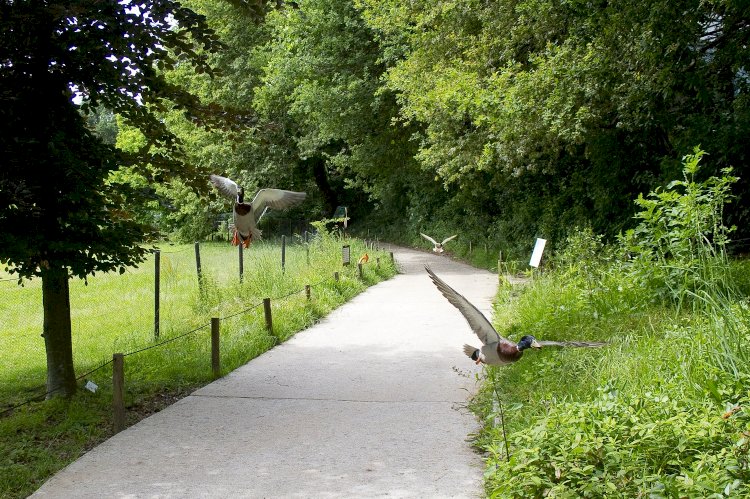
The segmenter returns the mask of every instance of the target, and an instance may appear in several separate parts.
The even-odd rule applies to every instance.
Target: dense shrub
[[[498,468],[489,481],[491,497],[597,497],[608,496],[631,497],[706,497],[745,496],[750,493],[750,470],[748,460],[750,414],[740,411],[723,413],[713,402],[682,399],[682,393],[646,393],[641,396],[620,394],[603,388],[598,397],[589,403],[570,402],[555,405],[546,416],[533,426],[510,435],[514,450],[509,461],[502,460],[503,450],[498,450],[492,464]]]

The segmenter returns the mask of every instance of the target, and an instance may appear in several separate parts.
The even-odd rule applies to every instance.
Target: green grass
[[[750,340],[750,315],[744,295],[716,296],[694,307],[680,307],[649,299],[649,290],[638,286],[612,266],[602,265],[582,280],[561,269],[535,276],[527,285],[501,286],[493,319],[499,332],[516,340],[526,333],[544,339],[609,341],[610,345],[600,349],[547,349],[529,352],[513,366],[486,369],[487,382],[473,405],[486,424],[475,445],[488,454],[487,495],[491,497],[740,497],[750,493],[750,467],[748,456],[750,429],[750,390],[750,369],[746,353]],[[511,458],[507,462],[502,429],[493,423],[499,412],[493,402],[498,395],[503,406]],[[733,272],[747,271],[747,262],[734,262]],[[725,418],[727,410],[737,406],[742,409]]]
[[[0,497],[26,497],[47,478],[111,434],[111,354],[125,352],[126,405],[128,425],[190,393],[194,389],[212,380],[210,357],[210,317],[221,317],[221,374],[229,372],[310,325],[369,286],[396,274],[388,253],[368,249],[362,241],[325,236],[309,244],[309,252],[299,241],[286,245],[286,266],[282,272],[280,243],[258,242],[244,252],[244,276],[241,284],[238,275],[238,249],[227,244],[204,243],[200,246],[203,286],[199,289],[193,245],[161,245],[160,340],[154,339],[154,257],[122,275],[100,274],[88,278],[88,285],[79,280],[70,281],[75,372],[80,376],[94,370],[79,381],[79,386],[89,379],[101,388],[94,394],[82,389],[71,401],[30,402],[0,417]],[[42,330],[41,285],[36,279],[19,287],[15,281],[0,281],[0,312],[4,319],[0,341],[0,409],[18,404],[44,392],[46,365]],[[262,298],[272,298],[274,334],[266,332]],[[352,266],[341,267],[341,244],[351,244]],[[364,277],[360,280],[355,261],[367,251],[371,261],[364,265]],[[310,302],[305,297],[304,286],[312,285]],[[340,280],[334,283],[333,272],[340,272]]]

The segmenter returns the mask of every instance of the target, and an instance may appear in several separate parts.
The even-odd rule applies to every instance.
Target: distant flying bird
[[[258,191],[251,203],[244,202],[244,188],[239,186],[231,179],[217,175],[211,174],[209,179],[222,195],[234,202],[233,213],[233,219],[235,227],[232,244],[237,245],[241,243],[246,249],[252,241],[261,239],[261,232],[257,227],[257,223],[269,208],[276,209],[284,209],[299,203],[305,199],[307,193],[275,189],[262,189]]]
[[[453,239],[457,237],[457,234],[449,237],[445,239],[439,243],[431,237],[425,234],[420,232],[420,235],[424,238],[433,243],[434,247],[433,247],[432,251],[438,253],[444,253],[443,245]]]
[[[506,365],[521,359],[524,350],[531,348],[539,349],[546,346],[573,347],[601,347],[607,344],[602,342],[572,341],[563,342],[553,341],[540,341],[531,335],[523,336],[517,344],[500,336],[491,324],[481,312],[463,296],[457,292],[432,272],[430,268],[424,267],[431,279],[438,289],[463,315],[483,345],[480,349],[467,344],[463,348],[464,353],[478,364]]]
[[[369,260],[369,256],[366,252],[358,261],[358,264],[363,264],[368,262]]]

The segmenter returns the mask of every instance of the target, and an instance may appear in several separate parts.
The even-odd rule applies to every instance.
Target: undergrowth
[[[736,179],[726,170],[723,177],[697,181],[701,151],[684,158],[684,178],[638,199],[637,226],[609,245],[586,228],[571,236],[564,249],[554,256],[544,272],[535,274],[527,285],[500,287],[494,320],[500,333],[516,340],[526,333],[550,340],[596,340],[609,342],[605,348],[545,350],[527,353],[521,361],[509,367],[486,368],[486,382],[473,404],[486,423],[475,444],[488,455],[487,496],[501,497],[747,497],[750,493],[750,355],[750,312],[747,295],[747,261],[730,261],[725,251],[732,229],[721,224],[722,207],[729,199],[729,188]],[[495,424],[502,407],[506,429]]]

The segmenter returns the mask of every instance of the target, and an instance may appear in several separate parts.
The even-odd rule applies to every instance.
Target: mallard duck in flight
[[[257,227],[257,223],[269,208],[276,209],[284,209],[299,203],[305,199],[307,193],[276,189],[262,189],[257,192],[251,204],[244,201],[244,188],[239,186],[231,179],[217,175],[211,174],[209,179],[222,195],[234,202],[233,217],[235,229],[232,242],[233,245],[243,244],[246,249],[252,241],[261,238],[261,232]]]
[[[439,243],[431,237],[425,234],[420,232],[420,235],[424,238],[433,243],[433,247],[432,251],[438,253],[443,253],[444,251],[443,245],[453,239],[457,237],[457,234],[449,237],[445,239]]]
[[[540,341],[531,335],[523,336],[517,344],[500,336],[491,324],[481,312],[463,296],[457,292],[425,266],[425,268],[431,279],[443,296],[461,312],[483,345],[480,349],[467,344],[463,347],[463,352],[478,364],[504,365],[512,363],[520,359],[525,349],[532,348],[539,349],[546,346],[573,347],[600,347],[607,344],[602,342],[574,341]]]

